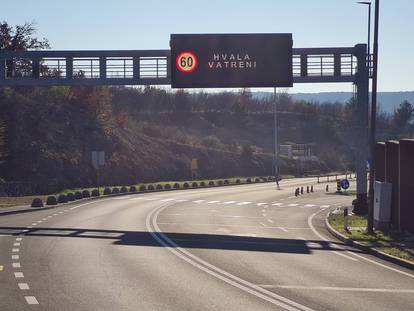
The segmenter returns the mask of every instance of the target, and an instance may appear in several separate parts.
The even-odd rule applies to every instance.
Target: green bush
[[[120,192],[119,188],[116,187],[112,189],[112,194],[119,194]]]
[[[169,190],[171,189],[171,185],[169,184],[165,184],[164,189]]]
[[[130,186],[129,192],[133,193],[137,192],[137,190],[136,186],[132,185],[133,186]]]
[[[188,189],[189,187],[189,185],[186,181],[183,185],[183,188]]]
[[[90,192],[87,190],[83,190],[82,193],[82,197],[85,198],[89,198],[90,196]]]
[[[267,178],[265,177],[263,177],[261,178],[263,182],[267,182]]]
[[[192,188],[198,188],[198,183],[197,182],[193,182],[192,184]]]
[[[34,198],[31,204],[31,207],[43,207],[44,205],[43,206],[43,201],[39,198]]]
[[[48,196],[46,203],[46,205],[57,205],[57,200],[55,196]]]
[[[218,186],[223,186],[223,181],[221,180],[218,181]]]
[[[67,203],[68,200],[67,199],[66,195],[62,194],[61,193],[58,197],[58,203]]]
[[[156,190],[155,189],[153,185],[149,185],[148,188],[149,192],[150,191]]]
[[[122,186],[120,189],[120,193],[127,193],[128,191],[127,187],[126,186]]]
[[[99,189],[93,189],[91,193],[91,196],[94,197],[99,197],[100,195],[99,191],[97,190]]]
[[[139,188],[140,193],[141,192],[145,192],[147,190],[145,185],[141,185]]]
[[[156,189],[158,190],[162,190],[163,188],[164,187],[160,184],[157,184]]]
[[[104,195],[110,195],[111,193],[111,189],[107,187],[106,187],[103,192]]]
[[[214,186],[215,185],[214,181],[209,181],[208,185],[210,186]]]
[[[67,196],[67,200],[68,202],[75,201],[75,197],[73,193],[69,193],[65,196]]]
[[[247,178],[246,181],[247,183],[251,183],[252,182],[251,178]]]
[[[240,179],[236,179],[236,184],[240,184],[241,182],[241,180]]]
[[[229,181],[227,179],[225,180],[224,181],[224,185],[229,185]]]
[[[200,184],[200,187],[205,187],[206,185],[206,184],[203,180]]]
[[[179,183],[175,183],[173,186],[174,189],[179,189],[180,188],[180,184]]]
[[[255,178],[255,183],[259,183],[260,181],[260,179],[259,178]]]
[[[80,191],[76,191],[75,194],[75,199],[78,200],[82,199],[83,197],[81,192]]]

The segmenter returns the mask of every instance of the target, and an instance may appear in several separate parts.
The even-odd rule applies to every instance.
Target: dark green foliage
[[[180,184],[179,183],[175,183],[173,186],[174,189],[179,189],[180,188]]]
[[[94,197],[99,197],[100,195],[99,191],[97,190],[99,189],[93,189],[91,193],[91,196]]]
[[[119,194],[120,193],[120,189],[116,187],[112,189],[112,194]]]
[[[154,189],[156,188],[152,185],[148,185],[147,189],[150,191],[156,190]]]
[[[141,185],[139,188],[140,193],[141,192],[145,192],[147,190],[145,185]]]
[[[189,187],[189,185],[186,181],[183,185],[183,188],[188,189]]]
[[[214,181],[209,181],[208,185],[210,186],[214,186],[215,185]]]
[[[192,188],[198,188],[198,183],[197,182],[193,182],[192,184]]]
[[[160,184],[157,184],[156,189],[158,190],[162,190],[163,188],[164,187]]]
[[[43,207],[43,203],[41,199],[40,198],[37,198],[33,199],[33,200],[31,204],[31,207]]]
[[[241,182],[241,180],[240,179],[236,179],[236,184],[240,184]]]
[[[136,186],[132,185],[133,186],[130,186],[129,192],[133,193],[137,192]]]
[[[58,197],[58,203],[66,203],[68,202],[67,198],[65,194],[60,194]]]
[[[207,184],[203,181],[201,182],[200,183],[200,187],[205,187],[206,185]]]
[[[106,187],[103,192],[104,195],[110,195],[111,193],[111,189],[107,187]]]
[[[75,195],[73,193],[69,193],[65,196],[67,196],[67,200],[68,202],[75,201]]]
[[[247,183],[251,183],[252,182],[251,178],[247,178],[246,181]]]
[[[229,180],[225,179],[227,180],[224,180],[224,185],[229,185]]]
[[[260,181],[260,179],[259,178],[255,178],[255,183],[259,183]]]
[[[166,190],[170,190],[171,189],[171,185],[169,184],[165,184],[164,189]]]
[[[262,177],[261,179],[263,182],[267,182],[268,181],[267,177]]]
[[[218,181],[218,186],[223,186],[223,181],[221,180]]]
[[[48,196],[46,203],[46,205],[56,205],[58,203],[56,197],[54,196]]]
[[[120,193],[127,193],[128,191],[127,187],[126,186],[122,186],[120,189]]]
[[[78,200],[82,199],[83,197],[81,192],[80,191],[76,191],[75,194],[75,199]]]
[[[83,190],[82,193],[82,197],[85,198],[89,198],[90,196],[90,192],[87,190]]]

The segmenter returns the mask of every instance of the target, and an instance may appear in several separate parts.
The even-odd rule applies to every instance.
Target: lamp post
[[[368,64],[368,68],[370,68],[370,46],[371,40],[370,36],[371,32],[371,2],[361,1],[356,3],[366,5],[368,5],[368,37],[367,46]]]

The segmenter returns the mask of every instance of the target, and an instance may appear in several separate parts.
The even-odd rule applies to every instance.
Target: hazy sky
[[[349,46],[367,42],[367,7],[350,0],[217,0],[179,0],[175,1],[105,0],[1,0],[0,11],[0,19],[8,22],[13,25],[35,20],[37,22],[38,34],[49,39],[53,49],[169,49],[169,33],[202,33],[293,32],[294,47]],[[380,24],[379,91],[414,90],[414,10],[414,0],[381,0]],[[292,92],[351,91],[353,87],[349,84],[296,84],[291,90]]]

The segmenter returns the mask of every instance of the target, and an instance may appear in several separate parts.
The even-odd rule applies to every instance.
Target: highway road
[[[270,183],[130,195],[69,204],[46,210],[0,216],[0,310],[112,310],[352,310],[414,310],[414,272],[392,264],[344,245],[328,234],[323,221],[329,211],[351,203],[353,197],[325,194],[325,184],[315,185],[315,192],[294,197],[294,187],[315,183],[314,178],[283,180],[279,191]],[[332,193],[335,185],[330,183]]]

